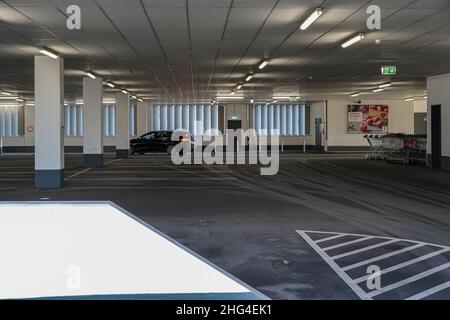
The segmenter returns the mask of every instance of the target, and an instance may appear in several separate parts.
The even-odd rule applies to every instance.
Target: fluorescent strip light
[[[300,96],[295,96],[295,95],[293,96],[273,96],[272,99],[283,100],[288,100],[292,97],[295,97],[297,100],[301,98]]]
[[[254,74],[248,74],[246,78],[245,79],[246,82],[250,81],[254,76]]]
[[[242,84],[239,84],[236,89],[239,90],[242,88]]]
[[[8,92],[2,91],[0,93],[1,95],[10,96],[13,94]]]
[[[376,93],[377,92],[381,92],[385,90],[384,88],[380,88],[376,89],[373,89],[372,92]]]
[[[278,102],[278,100],[273,100],[272,103],[274,103]]]
[[[252,99],[251,98],[250,103],[254,103],[254,100]]]
[[[22,98],[17,98],[16,101],[19,102],[23,102],[26,100],[20,99]]]
[[[38,51],[41,53],[45,55],[54,59],[57,59],[58,57],[58,55],[54,52],[53,52],[50,50],[46,48],[42,48]]]
[[[110,82],[106,82],[106,85],[112,88],[116,87],[115,86],[114,84]]]
[[[350,95],[352,97],[356,97],[360,95],[360,94],[361,93],[357,92]]]
[[[128,92],[127,90],[123,89],[120,91],[125,94],[129,93]]]
[[[305,30],[321,16],[323,12],[321,8],[316,8],[310,16],[304,21],[300,27],[301,30]]]
[[[35,106],[35,103],[27,103],[24,105],[29,106]]]
[[[217,96],[216,99],[219,100],[234,99],[244,99],[244,97],[242,96]]]
[[[269,61],[270,60],[266,59],[260,63],[258,67],[260,70],[264,69],[269,63]]]
[[[235,95],[235,91],[233,91],[232,90],[231,95]]]
[[[85,76],[86,75],[91,78],[94,79],[96,79],[96,77],[93,73],[89,72],[85,72]]]
[[[354,36],[342,44],[342,48],[346,48],[364,39],[365,38],[365,34],[364,33],[360,33],[355,36]]]
[[[428,98],[427,95],[424,95],[423,98],[426,99]]]
[[[0,96],[0,100],[15,100],[19,98],[18,96]]]
[[[408,98],[405,98],[404,100],[405,102],[410,101],[414,101],[414,98],[412,97]]]
[[[391,82],[387,82],[387,83],[379,85],[378,87],[380,88],[384,88],[392,86],[392,83]]]
[[[136,96],[132,95],[131,96],[130,95],[131,99],[136,99]]]
[[[139,102],[143,102],[143,99],[140,98],[136,100]]]
[[[16,104],[0,104],[0,106],[5,107],[19,107],[22,105]]]

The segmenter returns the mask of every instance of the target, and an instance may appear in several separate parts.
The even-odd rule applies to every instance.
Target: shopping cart
[[[369,134],[364,136],[364,138],[368,141],[370,148],[368,152],[366,153],[365,158],[367,160],[377,160],[384,159],[384,157],[386,146],[386,142],[385,135],[377,134]]]

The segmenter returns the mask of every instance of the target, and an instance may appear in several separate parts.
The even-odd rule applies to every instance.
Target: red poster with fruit
[[[362,134],[366,133],[377,134],[386,133],[388,132],[389,118],[389,107],[386,105],[348,105],[348,134]]]

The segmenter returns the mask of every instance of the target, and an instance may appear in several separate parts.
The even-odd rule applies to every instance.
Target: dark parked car
[[[130,145],[131,155],[136,153],[143,154],[149,152],[166,152],[170,154],[173,147],[177,144],[181,142],[187,142],[191,143],[192,139],[188,133],[178,133],[178,139],[173,141],[172,139],[173,131],[151,131],[135,139],[130,140]]]

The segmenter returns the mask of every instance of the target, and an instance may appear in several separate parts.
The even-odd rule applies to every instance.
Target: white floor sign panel
[[[0,203],[0,299],[21,298],[49,298],[92,297],[103,298],[107,297],[122,298],[131,297],[155,299],[185,298],[190,299],[206,299],[247,298],[256,299],[265,297],[156,230],[111,203]]]

